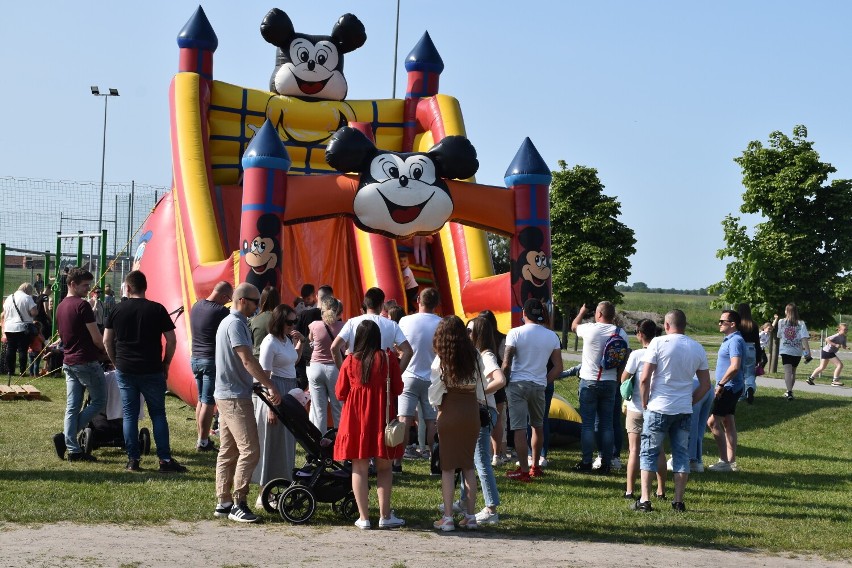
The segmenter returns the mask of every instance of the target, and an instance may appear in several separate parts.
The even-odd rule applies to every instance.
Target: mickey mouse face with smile
[[[311,35],[295,32],[292,22],[284,12],[274,8],[266,16],[261,25],[261,33],[265,40],[278,47],[275,69],[270,82],[270,89],[282,95],[331,100],[344,100],[348,87],[343,72],[343,55],[361,46],[367,40],[363,24],[352,14],[343,15],[335,25],[331,35]]]
[[[426,153],[397,153],[378,150],[364,134],[352,128],[344,127],[336,132],[327,146],[326,161],[337,170],[343,172],[360,172],[361,176],[353,207],[355,222],[361,229],[395,238],[405,238],[415,235],[429,235],[440,229],[453,213],[453,201],[443,177],[454,178],[468,178],[475,174],[478,164],[475,150],[468,140],[459,136],[447,137]]]

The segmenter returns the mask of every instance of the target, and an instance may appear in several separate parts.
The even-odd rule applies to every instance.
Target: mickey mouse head
[[[331,100],[344,100],[349,89],[343,73],[343,55],[362,46],[367,39],[363,23],[355,16],[349,13],[341,16],[335,25],[330,36],[296,33],[290,19],[285,12],[274,7],[265,17],[260,27],[262,37],[269,43],[277,47],[276,66],[271,77],[270,90],[285,95],[307,98]]]
[[[415,235],[429,235],[439,230],[450,217],[453,210],[453,200],[443,178],[465,179],[474,175],[478,168],[475,149],[467,139],[461,136],[448,136],[425,153],[399,153],[380,150],[361,132],[351,127],[344,127],[337,131],[330,140],[326,152],[326,162],[339,172],[360,172],[360,179],[353,205],[356,225],[361,229],[395,238],[405,238]]]

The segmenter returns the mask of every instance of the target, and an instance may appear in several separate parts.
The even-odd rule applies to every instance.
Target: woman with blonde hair
[[[434,523],[434,528],[445,532],[455,530],[455,525],[452,517],[455,471],[461,469],[466,488],[467,500],[463,509],[465,517],[459,525],[470,530],[478,527],[475,513],[476,491],[476,476],[474,466],[474,456],[480,432],[479,407],[477,397],[477,383],[484,380],[482,374],[483,365],[482,358],[468,335],[464,322],[456,316],[452,315],[445,318],[439,323],[434,336],[433,347],[436,356],[433,362],[429,395],[430,404],[438,408],[437,424],[440,446],[440,462],[442,481],[443,517]]]
[[[780,341],[779,350],[782,360],[786,390],[784,397],[789,401],[794,400],[793,389],[795,382],[795,373],[804,353],[810,354],[810,349],[807,341],[809,334],[804,321],[800,320],[798,310],[794,303],[789,303],[785,308],[785,318],[780,319],[776,313],[772,325],[777,327],[777,334]]]
[[[6,362],[7,373],[10,377],[14,374],[15,366],[15,353],[19,355],[20,374],[24,375],[27,368],[28,357],[27,352],[32,336],[27,330],[38,310],[33,297],[35,291],[32,284],[26,282],[21,284],[13,294],[9,295],[3,305],[3,331],[7,339]]]
[[[331,346],[344,324],[339,318],[342,307],[339,301],[331,296],[324,296],[320,302],[321,320],[310,323],[308,327],[308,340],[312,348],[310,363],[307,369],[308,382],[311,399],[310,421],[324,434],[328,429],[327,418],[328,405],[331,406],[333,424],[336,429],[340,424],[341,404],[334,393],[338,376],[338,369],[334,362],[331,350]]]

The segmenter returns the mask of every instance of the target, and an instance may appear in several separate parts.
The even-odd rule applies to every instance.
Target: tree
[[[487,241],[495,274],[501,274],[510,270],[509,253],[509,238],[491,233],[486,233]]]
[[[820,161],[803,125],[793,128],[793,138],[777,131],[770,134],[768,148],[758,141],[751,141],[744,152],[733,160],[742,167],[744,191],[740,212],[761,215],[763,221],[755,225],[753,232],[740,223],[740,218],[728,214],[723,221],[725,246],[716,253],[719,259],[730,258],[723,281],[712,286],[710,291],[720,293],[719,306],[749,301],[754,315],[766,320],[776,313],[783,316],[785,304],[796,303],[800,314],[812,329],[822,328],[834,321],[834,314],[849,308],[852,297],[849,272],[852,267],[852,235],[844,229],[852,214],[852,181],[844,179],[827,180],[836,170],[831,164]]]
[[[596,303],[605,299],[617,304],[623,296],[615,287],[620,282],[626,282],[630,272],[629,256],[635,253],[634,231],[619,221],[620,205],[617,199],[603,194],[604,186],[600,181],[596,169],[577,165],[570,169],[560,160],[560,171],[554,171],[550,191],[550,208],[553,269],[552,280],[554,304],[560,306],[566,321],[584,303]]]

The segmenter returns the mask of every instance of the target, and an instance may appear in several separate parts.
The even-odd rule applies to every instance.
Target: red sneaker
[[[529,477],[532,478],[540,478],[544,476],[544,472],[543,471],[540,467],[536,466],[531,466],[529,472]]]
[[[506,473],[506,477],[513,480],[521,482],[527,482],[527,483],[531,481],[530,473],[522,470],[521,471],[520,466],[518,469],[509,471]]]

